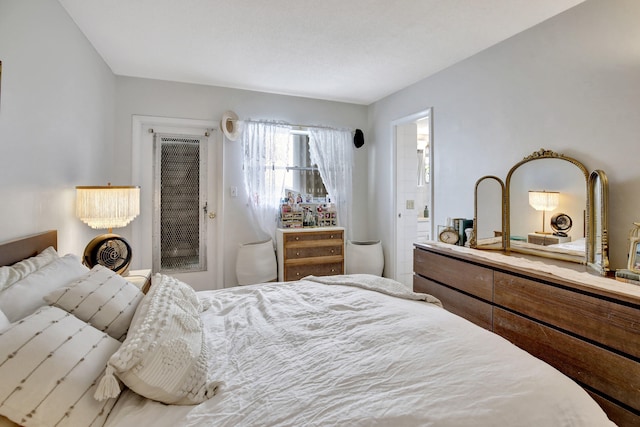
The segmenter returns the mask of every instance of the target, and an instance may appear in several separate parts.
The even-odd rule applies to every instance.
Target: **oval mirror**
[[[588,181],[589,175],[584,165],[575,159],[547,150],[541,149],[514,165],[507,175],[506,184],[506,202],[505,227],[506,233],[505,248],[512,251],[582,263],[587,264],[587,244],[589,237],[589,230],[586,220],[589,211],[588,194]]]
[[[479,179],[476,183],[475,187],[473,235],[470,242],[471,248],[501,250],[505,248],[504,242],[506,237],[504,228],[505,196],[505,186],[502,180],[495,176],[486,176]]]

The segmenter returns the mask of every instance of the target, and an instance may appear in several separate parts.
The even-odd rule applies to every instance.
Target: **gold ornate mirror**
[[[483,249],[504,250],[506,235],[504,229],[505,200],[505,186],[502,180],[495,176],[486,176],[479,179],[475,184],[474,218],[473,233],[469,247]]]
[[[590,174],[582,163],[575,159],[549,150],[540,149],[514,165],[509,171],[504,186],[499,178],[492,176],[483,177],[476,183],[475,204],[474,239],[471,246],[480,249],[504,249],[508,251],[529,254],[585,264],[604,275],[609,271],[608,246],[608,183],[605,172],[598,170]],[[503,218],[502,240],[497,239],[500,228],[495,225],[496,218]],[[503,193],[502,199],[495,195]]]
[[[506,249],[518,252],[582,263],[586,265],[588,233],[587,220],[589,210],[588,195],[588,172],[584,165],[575,159],[547,150],[542,149],[526,157],[511,168],[505,181],[507,210],[505,218],[505,228],[507,236]],[[551,226],[557,214],[562,214],[566,225],[557,230]]]

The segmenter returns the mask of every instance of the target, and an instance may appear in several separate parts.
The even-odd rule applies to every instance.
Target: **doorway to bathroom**
[[[395,242],[394,279],[411,288],[413,281],[413,243],[431,240],[433,235],[433,224],[431,220],[434,211],[433,188],[433,109],[429,109],[392,122],[395,152],[395,185],[394,189],[395,197]]]

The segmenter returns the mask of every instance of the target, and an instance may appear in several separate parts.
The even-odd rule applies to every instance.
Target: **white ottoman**
[[[236,272],[239,285],[247,285],[277,280],[277,262],[274,247],[271,239],[264,241],[245,244],[241,245],[238,250],[236,262]]]
[[[369,274],[381,276],[384,268],[384,258],[381,241],[354,241],[348,240],[346,244],[346,250],[345,269],[346,274]]]

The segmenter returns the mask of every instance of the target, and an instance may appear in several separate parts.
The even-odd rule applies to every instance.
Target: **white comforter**
[[[220,393],[212,399],[196,406],[169,406],[143,399],[128,390],[119,400],[108,419],[107,426],[317,426],[613,426],[597,405],[580,387],[554,369],[515,347],[505,340],[468,322],[431,303],[401,298],[351,286],[323,284],[306,280],[301,282],[266,284],[199,293],[200,298],[210,300],[213,306],[203,314],[213,358],[211,362],[213,377],[226,382]]]

